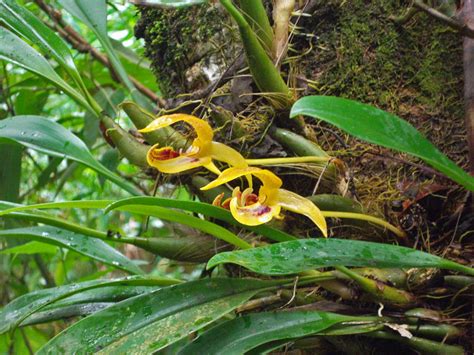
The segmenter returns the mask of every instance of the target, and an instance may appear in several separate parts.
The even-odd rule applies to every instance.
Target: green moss
[[[334,1],[326,5],[305,25],[305,29],[314,29],[312,32],[319,37],[318,46],[327,50],[317,50],[315,57],[310,56],[306,67],[306,76],[312,78],[318,73],[314,90],[321,94],[342,96],[374,104],[382,108],[391,110],[406,117],[414,113],[413,106],[419,106],[416,112],[433,113],[449,116],[462,114],[462,84],[459,79],[462,75],[462,40],[459,36],[421,13],[401,28],[388,19],[390,15],[403,13],[409,5],[404,1],[377,0],[373,1],[353,0],[350,1]],[[455,97],[459,100],[452,100],[446,106],[446,97]]]
[[[135,28],[136,37],[145,39],[145,55],[152,61],[152,68],[165,95],[171,97],[194,89],[192,81],[200,81],[194,77],[190,79],[188,70],[204,58],[209,57],[210,52],[214,51],[209,41],[224,27],[222,13],[215,6],[202,5],[178,9],[141,8],[141,16]]]

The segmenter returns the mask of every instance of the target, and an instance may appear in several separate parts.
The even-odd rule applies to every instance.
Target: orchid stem
[[[365,214],[348,212],[330,211],[321,211],[324,217],[343,218],[353,219],[360,220],[364,220],[382,226],[387,229],[391,231],[399,237],[402,238],[406,238],[406,234],[402,231],[396,227],[385,221],[379,218]]]
[[[332,159],[331,157],[311,156],[305,156],[303,157],[296,157],[274,158],[252,159],[246,159],[246,162],[250,165],[267,165],[280,164],[303,163],[309,163],[326,162]]]

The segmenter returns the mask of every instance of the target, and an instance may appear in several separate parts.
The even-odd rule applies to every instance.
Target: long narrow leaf
[[[299,100],[293,105],[290,116],[307,115],[330,123],[352,135],[365,141],[410,154],[423,160],[453,180],[474,192],[474,178],[459,167],[442,153],[412,126],[406,121],[394,115],[371,106],[347,99],[327,96],[308,96]]]
[[[140,215],[153,216],[161,219],[186,225],[214,236],[217,238],[243,249],[251,248],[251,245],[228,230],[214,223],[192,216],[188,214],[171,209],[157,206],[149,206],[145,209],[139,206],[123,206],[117,209],[122,211],[139,214]],[[90,208],[99,209],[104,208],[113,202],[109,200],[93,200],[91,201],[74,201],[51,203],[17,207],[11,208],[7,210],[0,211],[0,216],[15,212],[20,212],[34,209],[53,208]],[[70,229],[70,223],[62,223],[61,227]],[[35,215],[32,219],[36,219]]]
[[[0,27],[0,58],[34,73],[46,79],[62,90],[86,109],[95,114],[95,112],[81,94],[64,81],[54,70],[45,58],[44,58],[29,45],[16,35],[7,30],[6,28]]]
[[[118,251],[100,239],[89,237],[84,235],[61,229],[48,226],[40,226],[36,227],[32,227],[2,230],[0,232],[0,237],[23,238],[30,240],[37,241],[62,247],[76,252],[108,265],[124,270],[133,274],[141,274],[144,272],[130,260]]]
[[[74,62],[70,49],[58,35],[34,15],[23,7],[18,5],[15,0],[0,0],[0,21],[2,21],[13,30],[29,40],[39,47],[42,51],[55,59],[57,63],[61,65],[70,75],[73,78],[80,88],[84,88],[84,84]],[[83,94],[88,95],[87,89]]]
[[[104,280],[98,280],[90,281],[78,284],[74,284],[52,288],[36,291],[26,294],[17,298],[11,302],[0,311],[0,334],[4,333],[15,328],[30,315],[51,304],[81,292],[84,292],[96,288],[123,285],[148,286],[167,286],[179,283],[179,280],[160,278],[137,277],[128,277],[120,279]]]
[[[97,312],[120,301],[157,290],[160,286],[144,286],[122,285],[110,286],[97,288],[75,294],[60,301],[51,304],[45,307],[39,312],[33,314],[22,322],[21,326],[42,323],[73,316],[86,315]]]
[[[47,154],[52,156],[68,158],[83,164],[94,170],[125,190],[134,195],[139,195],[140,193],[135,187],[123,179],[106,168],[95,159],[90,152],[84,142],[83,142],[64,127],[57,123],[39,116],[27,115],[29,116],[16,116],[0,121],[0,139],[12,140],[25,146]]]
[[[245,228],[267,237],[272,240],[280,242],[284,241],[295,240],[295,237],[277,229],[272,228],[265,225],[257,226],[253,227],[240,224],[233,218],[230,212],[222,208],[214,206],[210,204],[193,201],[186,201],[171,199],[152,197],[146,196],[148,197],[135,197],[123,199],[112,203],[106,207],[105,212],[120,208],[121,207],[134,205],[137,209],[140,206],[157,206],[175,208],[202,214],[206,216],[218,219],[237,226]],[[148,207],[140,207],[145,213]]]
[[[357,321],[366,321],[370,318],[348,316],[332,313],[309,311],[294,311],[296,312],[262,313],[250,314],[226,322],[210,329],[180,351],[179,355],[208,354],[217,354],[236,355],[243,354],[252,349],[260,345],[279,340],[295,338],[316,334],[329,328],[334,325],[344,322]]]
[[[95,0],[92,7],[90,0],[59,0],[60,4],[71,14],[81,20],[97,37],[110,60],[111,63],[121,82],[126,86],[134,100],[143,107],[152,108],[149,101],[135,88],[118,57],[108,36],[107,31],[107,4],[105,0]]]
[[[76,353],[94,353],[100,350],[104,353],[151,353],[168,345],[209,324],[235,308],[260,291],[275,287],[276,282],[246,279],[211,279],[194,281],[161,289],[153,292],[126,300],[88,317],[78,322],[64,331],[54,338],[41,349],[37,354]]]
[[[268,246],[251,249],[243,251],[225,252],[216,255],[208,261],[208,268],[225,263],[235,263],[258,273],[272,275],[286,275],[322,267],[328,267],[340,265],[349,266],[389,268],[402,268],[406,267],[423,268],[431,267],[458,271],[474,276],[474,269],[427,253],[404,247],[378,243],[350,240],[332,239],[309,239],[279,243]]]

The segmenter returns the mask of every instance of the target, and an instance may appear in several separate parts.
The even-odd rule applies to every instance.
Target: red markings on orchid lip
[[[179,156],[180,156],[180,154],[174,150],[170,148],[165,148],[167,149],[157,149],[152,152],[151,153],[151,158],[157,160],[167,160],[175,158]]]
[[[261,205],[254,211],[254,215],[259,216],[261,216],[270,212],[271,212],[271,208],[269,206]]]
[[[247,195],[246,198],[245,202],[245,206],[249,206],[254,204],[258,202],[259,200],[258,196],[257,195],[252,193],[252,194]]]

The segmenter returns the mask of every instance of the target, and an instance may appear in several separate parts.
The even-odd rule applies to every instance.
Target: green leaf
[[[308,239],[279,243],[267,246],[241,251],[219,253],[209,260],[207,267],[210,268],[223,263],[235,263],[260,274],[275,275],[286,275],[322,267],[328,267],[341,265],[350,266],[388,268],[402,268],[406,267],[423,268],[431,267],[452,270],[474,275],[474,269],[433,255],[413,249],[392,245],[377,243],[352,240],[332,239]]]
[[[117,209],[124,211],[141,215],[152,216],[165,220],[182,224],[196,229],[214,236],[217,238],[243,249],[251,248],[251,245],[228,230],[214,223],[168,208],[157,206],[147,206],[147,208],[133,206],[123,206]],[[0,216],[15,212],[19,212],[31,210],[37,208],[92,208],[97,209],[104,208],[113,202],[109,200],[93,200],[89,201],[72,201],[51,203],[17,207],[11,208],[0,212]],[[35,214],[30,219],[57,226],[70,230],[79,231],[86,234],[91,235],[89,228],[78,226],[72,223],[55,218],[49,218]]]
[[[113,302],[96,302],[94,303],[75,304],[47,310],[38,312],[32,315],[22,322],[21,327],[25,327],[30,325],[34,325],[74,317],[82,316],[86,316],[95,313],[104,309],[116,303]]]
[[[167,7],[183,7],[200,4],[206,3],[209,1],[207,0],[130,0],[133,4],[138,5],[144,6]]]
[[[141,193],[132,185],[100,164],[92,155],[85,144],[78,138],[65,128],[57,123],[44,118],[40,116],[16,116],[0,121],[0,140],[5,139],[15,141],[25,146],[52,156],[68,158],[83,164],[101,174],[114,183],[135,196]]]
[[[181,281],[171,279],[157,278],[149,278],[136,276],[118,279],[106,280],[95,280],[77,284],[73,284],[31,292],[17,298],[4,307],[0,312],[0,334],[4,333],[15,328],[30,315],[53,303],[61,300],[78,293],[97,288],[124,285],[147,286],[167,286],[178,283]]]
[[[88,317],[78,322],[61,333],[45,345],[37,354],[76,353],[95,353],[100,349],[102,353],[124,353],[129,352],[145,354],[157,351],[218,319],[260,291],[275,287],[276,282],[247,279],[207,279],[189,282],[165,288],[126,300]]]
[[[17,246],[6,249],[0,250],[0,254],[38,254],[42,253],[51,254],[55,254],[57,251],[57,247],[53,245],[40,242],[33,241]]]
[[[358,317],[346,316],[332,313],[309,311],[290,311],[292,312],[269,313],[263,313],[249,314],[226,322],[216,326],[205,332],[194,341],[181,350],[180,355],[193,354],[217,354],[236,355],[243,354],[256,347],[263,344],[278,340],[296,338],[318,333],[334,325],[344,322],[365,320],[365,317]]]
[[[83,90],[84,84],[74,62],[71,52],[65,42],[52,30],[48,27],[38,18],[22,6],[18,5],[14,0],[0,0],[0,20],[4,22],[10,29],[24,37],[39,47],[45,53],[49,56],[53,57],[57,63],[61,65]],[[87,89],[83,92],[88,95]]]
[[[193,201],[180,200],[152,197],[133,197],[116,201],[107,206],[105,210],[105,213],[121,207],[134,205],[136,209],[146,212],[149,208],[143,206],[157,206],[181,209],[205,215],[205,216],[215,218],[240,227],[250,230],[267,237],[272,240],[280,242],[283,241],[295,240],[295,237],[284,232],[264,225],[254,227],[241,224],[235,220],[230,212],[222,208],[210,204]]]
[[[46,79],[62,90],[81,105],[85,108],[94,113],[95,112],[81,94],[64,81],[54,70],[51,66],[48,61],[29,45],[20,38],[3,27],[0,27],[0,58],[17,65]]]
[[[474,191],[474,177],[472,177],[448,158],[406,121],[394,115],[371,106],[347,99],[327,96],[308,96],[299,100],[293,105],[290,116],[306,115],[323,120],[362,140],[413,155],[423,160],[456,182],[462,185],[469,190]]]
[[[153,107],[148,99],[141,94],[135,87],[124,68],[114,49],[107,32],[107,4],[105,0],[94,0],[94,6],[91,6],[90,0],[59,0],[59,3],[71,14],[80,20],[96,35],[108,57],[113,68],[123,84],[127,87],[133,99],[142,106],[152,109]]]
[[[238,26],[250,71],[253,79],[262,93],[266,93],[277,108],[288,108],[292,99],[291,98],[289,88],[271,59],[266,52],[259,39],[241,12],[236,8],[231,0],[220,0],[221,4],[232,17]]]
[[[144,286],[120,285],[118,286],[111,286],[98,288],[75,294],[62,300],[49,305],[45,307],[39,312],[33,314],[24,320],[21,325],[22,326],[47,322],[74,316],[91,314],[101,310],[118,302],[135,296],[155,291],[159,286]]]
[[[94,238],[77,233],[61,229],[48,226],[39,226],[37,227],[32,227],[2,230],[0,232],[0,237],[26,238],[28,239],[58,246],[71,250],[101,262],[129,272],[135,274],[141,274],[144,272],[130,260],[118,251],[100,239]]]

